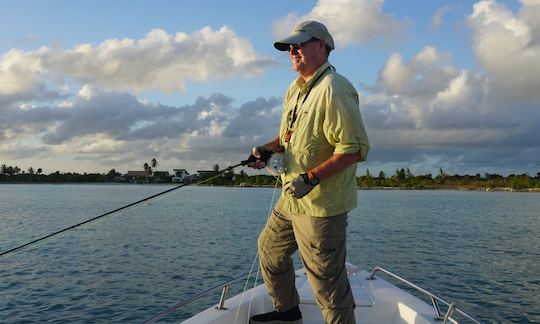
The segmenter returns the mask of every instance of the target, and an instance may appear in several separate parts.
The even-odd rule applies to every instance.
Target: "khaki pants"
[[[289,310],[299,304],[299,297],[295,287],[295,275],[291,255],[298,249],[316,300],[320,307],[326,323],[338,324],[354,324],[354,301],[346,273],[345,264],[346,250],[345,246],[347,219],[347,213],[331,217],[318,217],[291,215],[276,207],[259,237],[258,246],[262,275],[276,310],[281,312]]]

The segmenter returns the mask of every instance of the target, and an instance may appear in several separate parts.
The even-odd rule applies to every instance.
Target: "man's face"
[[[300,45],[291,45],[289,52],[292,63],[293,70],[297,72],[304,77],[308,77],[312,75],[320,66],[320,65],[326,61],[325,56],[326,58],[325,48],[323,42],[317,39],[312,39]]]

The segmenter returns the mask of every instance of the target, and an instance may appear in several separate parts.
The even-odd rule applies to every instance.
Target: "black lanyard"
[[[285,135],[285,142],[289,141],[293,131],[293,127],[297,119],[298,101],[299,103],[301,93],[301,89],[298,94],[295,106],[293,110],[293,114],[288,126],[288,128]],[[319,79],[325,74],[328,69],[331,69],[331,66],[330,66],[322,72],[314,81],[311,86],[308,90],[302,101],[301,106],[303,106],[303,105],[307,99],[311,91],[316,84]]]

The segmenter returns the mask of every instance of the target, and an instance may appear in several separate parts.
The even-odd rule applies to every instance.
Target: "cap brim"
[[[312,36],[306,33],[302,32],[296,32],[285,38],[274,43],[274,47],[278,50],[283,51],[288,51],[290,45],[303,43],[311,39]]]

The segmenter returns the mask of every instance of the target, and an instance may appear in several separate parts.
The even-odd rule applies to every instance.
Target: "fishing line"
[[[254,298],[255,290],[260,273],[260,267],[257,267],[257,271],[254,282],[252,293],[250,298],[250,302],[248,308],[248,324],[249,324],[249,320],[251,312],[252,303]],[[275,186],[272,201],[273,203],[275,199],[275,194],[277,190],[278,183],[280,182],[280,178],[276,176],[276,184]],[[272,212],[273,212],[272,204],[268,213],[267,222],[270,217]],[[268,240],[269,235],[266,235],[265,241],[263,245],[263,251],[266,247],[266,244]],[[257,261],[258,257],[258,250],[257,248],[257,252],[254,258],[253,265]]]
[[[57,235],[84,225],[102,218],[109,215],[123,211],[129,208],[151,200],[155,198],[166,194],[178,189],[191,185],[191,183],[184,183],[182,184],[164,191],[139,200],[137,201],[121,207],[102,214],[92,218],[44,236],[0,253],[0,257],[1,257],[50,238]],[[193,183],[193,185],[199,185],[212,180],[221,176],[237,167],[246,165],[257,160],[256,156],[250,155],[249,159],[244,160],[237,164],[226,168],[216,175],[212,177]]]
[[[242,305],[243,300],[251,277],[258,258],[258,250],[257,250],[245,283],[243,291],[241,295],[240,301],[238,305]],[[270,205],[267,215],[267,222],[273,210],[273,206],[275,201],[275,197],[280,179],[281,177],[275,176],[276,180]],[[249,323],[250,314],[252,303],[254,296],[255,291],[253,290],[251,295],[250,300],[248,307],[248,311],[247,318]],[[260,272],[259,266],[255,277],[253,289],[257,286],[257,283]],[[235,323],[237,323],[240,312],[240,307],[238,307],[236,312]],[[266,242],[268,239],[268,234],[265,241],[263,245],[266,246]]]

